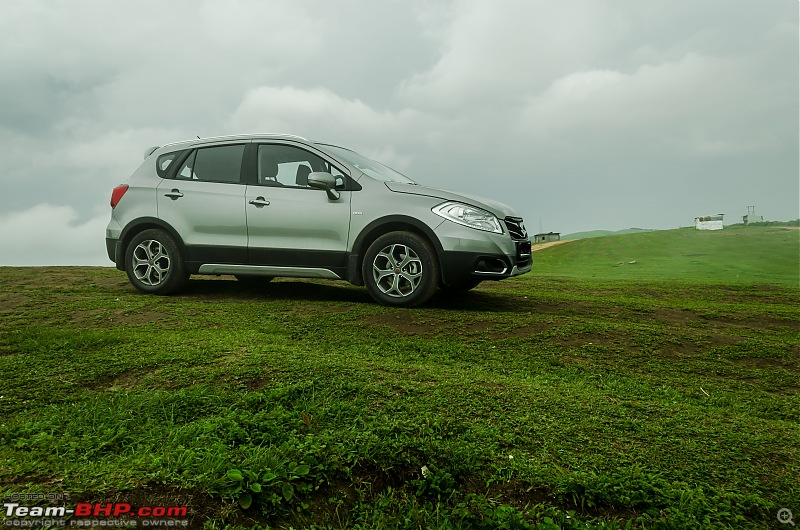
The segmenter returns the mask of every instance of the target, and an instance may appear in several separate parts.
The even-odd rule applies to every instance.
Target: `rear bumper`
[[[118,270],[124,270],[124,262],[122,254],[122,247],[121,243],[118,239],[110,238],[106,238],[106,246],[107,254],[110,260],[114,262]]]

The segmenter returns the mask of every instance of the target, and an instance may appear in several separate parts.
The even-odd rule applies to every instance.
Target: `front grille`
[[[511,236],[515,240],[526,240],[528,236],[524,223],[522,218],[516,217],[506,217],[504,220],[507,227]]]

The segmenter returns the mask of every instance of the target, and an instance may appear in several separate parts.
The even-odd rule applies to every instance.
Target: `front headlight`
[[[475,229],[502,234],[503,229],[499,221],[495,215],[487,211],[475,207],[460,203],[454,202],[446,202],[432,208],[432,212],[444,218],[459,224]]]

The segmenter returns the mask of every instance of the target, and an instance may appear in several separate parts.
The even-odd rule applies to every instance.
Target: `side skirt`
[[[202,264],[198,270],[198,274],[205,274],[254,275],[284,277],[315,278],[332,279],[339,280],[344,279],[336,273],[328,269],[322,268],[290,267],[223,264]]]

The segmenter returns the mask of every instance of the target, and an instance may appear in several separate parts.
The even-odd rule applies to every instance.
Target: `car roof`
[[[254,133],[248,134],[227,135],[202,138],[198,137],[194,139],[185,140],[166,144],[160,148],[184,145],[197,145],[205,143],[210,143],[224,141],[249,140],[256,139],[287,139],[300,140],[306,142],[310,142],[307,139],[297,135],[281,133]]]
[[[182,149],[194,148],[200,146],[215,143],[248,140],[293,140],[307,143],[323,149],[326,147],[337,147],[337,148],[350,151],[350,149],[333,144],[322,142],[313,141],[300,136],[286,133],[250,133],[248,134],[227,135],[211,137],[190,139],[147,148],[144,153],[145,159],[154,154],[160,155]]]

